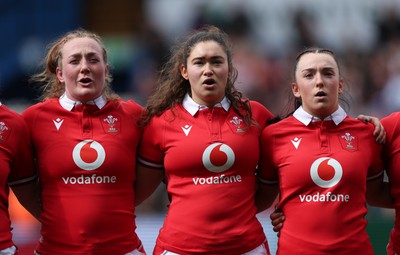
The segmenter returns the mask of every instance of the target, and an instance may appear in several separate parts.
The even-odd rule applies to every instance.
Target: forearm
[[[274,184],[270,185],[271,184],[258,183],[258,186],[256,191],[255,200],[255,204],[257,209],[257,213],[261,212],[269,208],[273,204],[276,199],[279,189],[278,184]]]
[[[41,198],[40,185],[38,180],[37,179],[35,180],[27,183],[14,186],[10,187],[21,205],[34,217],[35,217],[38,221],[42,210],[41,207]]]
[[[138,164],[136,172],[135,191],[135,206],[139,205],[149,197],[157,188],[164,178],[164,170],[160,169],[155,169],[151,168]]]
[[[394,200],[390,192],[390,187],[389,183],[384,181],[383,178],[384,177],[373,180],[367,182],[367,193],[366,197],[367,199],[367,203],[372,206],[387,208],[394,208]]]

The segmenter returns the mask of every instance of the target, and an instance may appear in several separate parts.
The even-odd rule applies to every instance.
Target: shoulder
[[[274,116],[265,106],[260,103],[256,101],[249,101],[249,103],[251,110],[253,118],[254,119],[258,121],[263,126],[265,126],[269,120],[273,118]]]
[[[37,103],[27,108],[22,112],[22,116],[25,116],[29,114],[33,114],[35,112],[41,111],[45,110],[49,108],[53,108],[54,106],[54,104],[59,104],[58,102],[58,98],[53,98],[49,99],[46,99],[45,101]]]
[[[51,98],[33,105],[24,110],[21,114],[28,126],[31,128],[35,127],[38,124],[43,124],[42,120],[38,122],[39,118],[46,118],[50,116],[56,112],[60,110],[64,110],[60,104],[58,98]]]
[[[294,118],[293,116],[290,116],[284,119],[283,119],[278,122],[273,123],[264,128],[263,132],[263,136],[275,136],[278,134],[284,134],[288,129],[291,130],[295,129],[298,130],[302,128],[302,127],[306,127],[305,125]]]
[[[368,123],[365,122],[353,117],[349,116],[347,116],[343,121],[341,124],[352,129],[357,129],[365,131],[366,130],[373,131],[375,127],[374,124],[368,122]]]
[[[138,104],[134,101],[133,100],[129,100],[125,101],[121,99],[114,99],[116,100],[109,101],[105,107],[105,111],[114,111],[127,117],[131,117],[132,119],[136,121],[144,114],[144,110],[143,107]]]
[[[253,112],[261,112],[265,114],[268,114],[272,116],[273,114],[263,105],[259,102],[251,100],[250,99],[249,104]]]
[[[153,115],[150,119],[149,123],[144,127],[149,130],[149,127],[157,129],[164,127],[173,123],[178,119],[182,119],[182,116],[188,114],[184,108],[179,105],[175,105],[175,106],[166,110],[165,110],[158,115]]]
[[[280,119],[279,120],[268,125],[267,128],[271,129],[278,129],[283,127],[287,127],[290,128],[295,125],[298,125],[306,127],[306,126],[294,117],[291,114],[290,116]]]
[[[387,135],[387,139],[386,139],[389,144],[399,139],[400,135],[399,136],[400,130],[400,112],[394,112],[388,116],[381,119],[381,122],[385,130]]]
[[[134,101],[133,100],[129,100],[125,101],[121,99],[116,99],[116,100],[109,102],[119,107],[120,107],[127,111],[135,112],[139,112],[143,110],[143,107]]]
[[[386,130],[387,127],[398,125],[399,125],[400,117],[400,112],[395,112],[381,119],[382,126],[383,124]]]
[[[343,135],[347,136],[348,134],[352,136],[355,136],[364,141],[369,141],[370,144],[378,145],[373,134],[375,128],[374,124],[370,123],[365,123],[365,122],[355,118],[348,116],[338,125],[337,132],[340,137]]]
[[[129,107],[133,109],[137,109],[142,110],[143,108],[143,107],[133,100],[129,100],[125,101],[121,100],[119,101],[128,106]]]
[[[1,105],[0,108],[0,125],[3,125],[6,121],[8,125],[12,125],[14,127],[23,128],[25,127],[25,123],[23,117],[15,111],[14,111],[10,109],[4,105]]]
[[[12,151],[20,145],[23,146],[25,145],[21,145],[21,141],[26,141],[26,139],[29,139],[29,130],[27,125],[22,116],[16,112],[10,109],[3,105],[1,105],[0,108],[0,146],[8,146]]]

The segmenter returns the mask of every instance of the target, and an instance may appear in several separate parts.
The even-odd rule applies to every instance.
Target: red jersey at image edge
[[[8,109],[5,105],[0,105],[0,187],[2,187],[0,190],[0,250],[4,249],[13,245],[11,229],[11,224],[8,211],[8,201],[9,191],[8,186],[19,185],[35,179],[36,175],[34,167],[31,142],[28,128],[21,116],[17,113]]]
[[[384,162],[390,183],[392,183],[391,188],[391,194],[395,201],[395,205],[394,206],[396,214],[395,217],[394,226],[390,234],[390,245],[396,254],[400,254],[400,187],[396,184],[400,183],[400,168],[399,170],[400,162],[400,112],[395,112],[386,117],[381,120],[381,122],[385,129],[386,133],[386,141],[383,147],[384,148],[383,155]]]

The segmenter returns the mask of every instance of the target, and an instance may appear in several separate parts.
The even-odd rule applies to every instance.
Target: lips
[[[322,97],[327,95],[324,91],[320,91],[316,93],[315,96],[318,97]]]
[[[208,85],[212,85],[216,83],[214,79],[207,79],[203,81],[203,84]]]
[[[90,78],[85,77],[87,78],[83,78],[79,80],[80,83],[85,84],[90,84],[88,83],[92,82],[92,79]]]

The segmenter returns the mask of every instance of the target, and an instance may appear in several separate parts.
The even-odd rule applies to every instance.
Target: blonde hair
[[[57,40],[47,46],[48,50],[43,62],[43,71],[39,73],[32,75],[30,80],[38,84],[39,87],[42,92],[41,99],[43,100],[47,98],[56,98],[61,96],[65,91],[65,85],[58,80],[56,71],[61,65],[63,46],[69,41],[76,38],[90,38],[96,41],[102,49],[102,54],[104,62],[108,65],[108,54],[100,36],[92,32],[82,29],[77,29],[67,33]],[[108,73],[105,78],[105,88],[103,94],[109,100],[113,100],[120,97],[111,89],[112,76]]]

